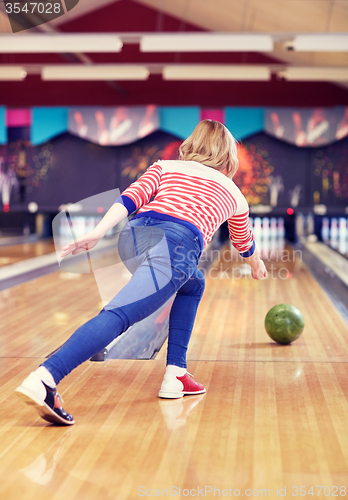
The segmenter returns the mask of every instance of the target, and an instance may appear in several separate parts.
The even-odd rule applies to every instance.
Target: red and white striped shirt
[[[122,203],[130,214],[140,208],[136,217],[147,215],[183,223],[188,226],[192,224],[199,232],[202,237],[203,246],[205,247],[221,224],[227,220],[230,238],[233,245],[245,258],[254,252],[253,236],[249,226],[249,208],[245,198],[233,181],[215,169],[193,161],[178,161],[166,160],[156,162],[135,182],[128,187],[116,201]]]

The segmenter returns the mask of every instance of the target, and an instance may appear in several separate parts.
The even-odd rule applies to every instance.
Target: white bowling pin
[[[275,259],[277,256],[277,237],[278,233],[277,220],[274,216],[270,220],[270,259]]]
[[[277,230],[278,232],[277,223],[277,219],[274,217],[272,217],[270,221],[270,232],[271,238],[276,238],[277,236]]]
[[[348,250],[348,245],[346,240],[340,239],[339,240],[339,244],[338,249],[341,254],[346,255]]]
[[[284,220],[281,216],[279,219],[278,217],[278,236],[277,240],[278,252],[282,252],[284,250],[285,244],[285,231]]]
[[[89,217],[88,218],[88,231],[92,231],[95,227],[94,218],[95,217],[91,216]]]
[[[269,238],[263,238],[262,243],[262,258],[267,260],[269,259],[270,249],[270,242]]]
[[[264,240],[269,239],[270,235],[269,219],[268,217],[264,217],[262,223],[262,230],[263,238]]]
[[[331,221],[331,238],[337,238],[338,236],[338,227],[337,220],[336,218],[332,218]]]
[[[322,220],[321,236],[324,243],[329,241],[329,219],[326,217],[325,216]]]
[[[298,238],[303,238],[304,234],[304,217],[302,213],[299,213],[296,218],[296,230]]]
[[[262,239],[262,224],[261,219],[260,217],[256,217],[254,220],[254,232],[253,230],[254,235],[255,243],[257,247],[261,249]]]
[[[337,247],[338,249],[338,228],[337,219],[332,217],[331,222],[330,243],[331,246],[336,249]]]
[[[342,217],[340,217],[339,220],[339,239],[342,240],[346,240],[346,219]]]
[[[281,216],[279,219],[278,217],[278,239],[284,239],[285,237],[285,233],[284,220]]]
[[[312,214],[309,214],[307,217],[307,232],[308,236],[314,234],[314,218]]]

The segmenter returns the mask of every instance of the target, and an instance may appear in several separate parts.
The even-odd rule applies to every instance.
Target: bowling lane
[[[257,282],[251,279],[247,266],[236,260],[236,255],[227,244],[221,252],[217,252],[214,263],[206,273],[207,286],[200,306],[188,352],[188,360],[226,360],[241,361],[245,360],[268,361],[274,360],[305,361],[348,361],[348,335],[347,326],[334,306],[303,263],[300,252],[287,247],[278,254],[277,259],[271,259],[270,253],[266,263],[269,273],[269,279]],[[64,342],[74,330],[99,312],[102,306],[100,292],[105,276],[60,272],[55,272],[0,292],[1,356],[46,356]],[[281,346],[270,340],[264,329],[264,318],[268,310],[275,305],[283,302],[293,304],[303,312],[306,323],[302,336],[290,346]],[[165,343],[157,357],[163,360],[166,349]]]
[[[226,245],[222,251],[217,253],[217,257],[206,275],[206,289],[198,313],[188,352],[188,361],[199,360],[239,361],[348,362],[348,327],[338,311],[302,261],[301,251],[287,247],[273,258],[264,256],[269,275],[266,280],[258,281],[252,280],[247,265],[237,261],[235,253],[230,251],[230,246]],[[264,319],[269,309],[278,303],[291,303],[301,310],[305,319],[305,328],[303,334],[293,344],[285,346],[278,345],[269,338],[264,328]],[[156,358],[163,359],[166,354],[166,342]]]
[[[37,257],[51,253],[55,251],[54,244],[52,239],[48,239],[35,242],[29,242],[21,244],[12,245],[0,246],[0,267],[12,264],[31,258]]]
[[[55,272],[0,292],[0,356],[7,357],[44,357],[57,348],[81,325],[97,314],[102,307],[100,295],[93,275],[62,272]]]

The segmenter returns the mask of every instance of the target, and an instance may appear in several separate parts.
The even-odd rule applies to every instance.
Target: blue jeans
[[[176,294],[169,317],[169,329],[167,359],[167,364],[186,368],[186,353],[198,306],[203,294],[205,282],[203,273],[196,268],[202,252],[199,239],[190,229],[179,223],[148,217],[141,217],[128,222],[120,235],[118,248],[122,261],[133,275],[129,282],[110,302],[99,314],[77,329],[59,350],[43,363],[55,380],[56,384],[76,367],[96,354],[135,323],[147,317],[167,302],[169,298]]]

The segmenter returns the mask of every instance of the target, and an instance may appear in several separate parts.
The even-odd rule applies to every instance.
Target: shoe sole
[[[171,399],[176,399],[184,397],[186,395],[197,395],[206,393],[206,390],[204,389],[200,391],[190,392],[171,392],[159,390],[159,396],[160,398]]]
[[[40,417],[49,422],[60,425],[73,425],[76,421],[68,421],[63,419],[52,410],[46,403],[41,401],[34,395],[26,389],[22,387],[18,387],[15,391],[20,399],[28,405],[35,407],[36,411],[39,413]]]

